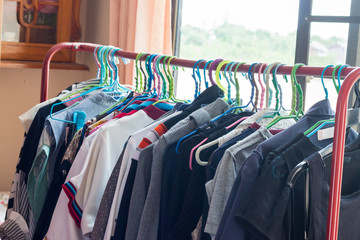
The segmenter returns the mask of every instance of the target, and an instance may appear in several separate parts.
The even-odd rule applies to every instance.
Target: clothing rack
[[[341,189],[344,155],[345,138],[348,103],[348,99],[351,89],[354,84],[360,77],[360,68],[346,67],[341,73],[341,77],[346,77],[340,89],[336,109],[334,135],[333,148],[332,165],[330,185],[330,190],[328,214],[327,227],[327,240],[336,240],[338,232]],[[69,50],[78,51],[93,52],[102,45],[87,43],[77,43],[65,42],[54,45],[47,53],[44,59],[42,71],[41,86],[41,102],[47,100],[48,96],[50,62],[54,54],[59,51],[67,49]],[[296,73],[297,76],[321,76],[324,67],[320,67],[300,66]],[[178,58],[172,58],[170,65],[191,68],[195,65],[196,61]],[[131,59],[136,59],[138,53],[119,50],[115,52],[115,56]],[[278,69],[277,74],[287,75],[291,74],[293,66],[280,66]],[[248,72],[251,65],[244,64],[239,67],[237,71],[240,72]],[[333,68],[327,68],[324,73],[325,78],[332,76]],[[206,61],[202,61],[198,66],[202,69],[205,67]],[[150,54],[144,54],[142,59],[149,55]],[[220,61],[216,60],[214,65]]]

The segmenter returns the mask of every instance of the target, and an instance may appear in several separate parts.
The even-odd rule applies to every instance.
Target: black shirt
[[[310,223],[305,227],[305,176],[301,175],[292,189],[286,183],[289,172],[299,163],[305,159],[310,163],[310,160],[315,162],[319,160],[319,155],[317,152],[322,148],[315,146],[305,135],[301,134],[294,139],[289,141],[277,150],[278,155],[274,158],[265,160],[266,164],[262,166],[261,174],[248,196],[244,205],[240,206],[236,218],[256,239],[305,239],[305,230],[307,230],[308,239],[325,239],[328,193],[329,188],[326,179],[330,174],[329,169],[324,170],[324,166],[331,166],[331,156],[322,161],[323,169],[318,165],[312,165],[315,170],[309,172],[310,176],[310,207],[308,217]],[[343,183],[343,193],[352,194],[359,189],[360,183],[357,172],[360,171],[360,160],[355,159],[360,157],[358,149],[358,154],[350,153],[345,154],[347,160],[349,164],[344,164],[344,173],[347,169],[349,179],[344,178]],[[360,217],[353,218],[354,214],[360,216],[360,212],[354,213],[359,207],[360,202],[354,200],[353,211],[348,210],[348,212],[341,210],[340,214],[344,213],[343,218],[347,219],[352,211],[352,218],[355,220]],[[342,233],[347,237],[338,239],[360,239],[360,234],[355,238],[349,237],[349,228]],[[349,201],[343,200],[344,207]],[[354,234],[360,231],[354,230]]]
[[[211,141],[227,133],[226,126],[243,117],[251,115],[253,113],[245,112],[238,115],[229,115],[219,119],[220,124],[212,128],[205,130],[200,130],[194,135],[181,142],[179,154],[175,154],[175,149],[176,143],[170,146],[167,150],[164,159],[163,176],[161,193],[159,231],[157,239],[191,239],[191,232],[195,229],[200,217],[202,213],[203,202],[205,194],[206,168],[198,165],[195,161],[195,152],[193,153],[192,172],[189,168],[189,159],[192,148],[207,137]],[[211,154],[201,153],[201,159],[209,159]]]

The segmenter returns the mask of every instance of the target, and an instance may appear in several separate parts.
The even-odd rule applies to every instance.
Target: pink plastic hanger
[[[192,169],[192,164],[193,154],[195,150],[196,150],[204,144],[208,139],[208,138],[203,139],[200,143],[193,147],[190,153],[189,163],[189,167],[191,171]],[[198,151],[197,151],[195,155],[196,160],[199,165],[203,166],[207,165],[207,162],[204,162],[200,161],[200,157],[199,156],[201,151]],[[241,118],[230,125],[226,127],[227,130],[243,121],[244,120],[248,118],[249,117],[243,117]],[[199,154],[197,153],[199,152]]]
[[[261,89],[260,107],[260,111],[263,107],[264,101],[265,89],[262,83],[261,78],[261,72],[264,66],[265,67],[267,64],[264,63],[260,65],[258,73],[258,82],[260,83]]]

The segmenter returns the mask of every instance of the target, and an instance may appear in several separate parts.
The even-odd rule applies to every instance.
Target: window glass
[[[340,0],[342,1],[336,0],[313,0],[312,13],[312,15],[334,16],[350,16],[351,0]]]
[[[289,65],[293,65],[295,54],[297,21],[299,1],[276,0],[272,1],[263,0],[251,1],[223,0],[220,5],[218,0],[201,0],[195,1],[187,0],[183,0],[180,48],[180,57],[183,58],[197,60],[201,58],[208,60],[219,58],[240,62],[253,63],[256,61],[268,63],[278,61]],[[193,70],[189,69],[183,70],[179,68],[177,95],[180,98],[193,99],[195,89],[194,81],[191,76]],[[248,102],[251,94],[251,84],[241,75],[237,75],[240,77],[241,87],[240,95],[244,102]],[[220,81],[226,86],[225,77]]]

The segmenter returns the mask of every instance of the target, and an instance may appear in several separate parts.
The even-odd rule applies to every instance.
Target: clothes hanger
[[[162,99],[166,99],[167,97],[167,83],[163,74],[160,68],[160,62],[164,57],[165,59],[166,55],[162,55],[160,56],[159,56],[156,62],[155,66],[162,80],[162,93],[159,98]]]
[[[271,68],[265,69],[266,73],[266,78],[267,78],[266,82],[268,82],[270,81],[269,76],[269,72],[272,71],[272,83],[274,87],[275,91],[275,97],[276,101],[275,106],[275,111],[269,111],[267,112],[256,121],[256,123],[260,123],[264,118],[273,118],[277,116],[281,116],[280,111],[282,104],[282,94],[281,90],[280,85],[277,80],[276,74],[279,67],[284,65],[285,64],[278,63],[274,63],[269,65],[269,66],[272,65]],[[279,91],[280,93],[280,100],[279,97]]]
[[[139,60],[144,54],[145,53],[138,53],[135,59],[135,75],[136,73],[135,78],[135,92],[139,93],[140,92],[142,91],[142,74],[139,68],[138,64]],[[140,87],[139,85],[140,83]]]
[[[335,121],[335,119],[328,119],[326,120],[322,120],[317,122],[311,127],[306,131],[303,133],[309,137],[310,137],[323,127],[328,124],[333,124]],[[323,78],[324,73],[327,68],[332,67],[334,66],[332,65],[327,65],[323,70],[321,75],[321,79],[323,87],[325,94],[325,99],[328,99],[328,92],[326,87],[325,86]]]
[[[231,82],[235,87],[235,82],[231,79],[232,75],[231,70],[232,68],[235,64],[235,62],[231,62],[227,64],[226,65],[223,74],[228,84],[228,91],[227,89],[228,97],[228,102],[231,106],[233,103],[231,96]],[[229,76],[228,78],[227,74],[228,72]]]
[[[195,157],[198,164],[203,166],[207,164],[207,162],[203,161],[201,161],[200,156],[201,151],[202,151],[219,143],[219,139],[215,139],[215,140],[198,147],[195,154]],[[236,88],[236,101],[239,107],[240,103],[240,98],[239,93],[240,87],[238,79],[236,76],[237,72],[237,70],[240,66],[245,64],[245,62],[240,62],[242,63],[237,63],[237,64],[234,71],[234,76]],[[230,128],[234,125],[246,119],[246,117],[244,118],[242,118],[232,124],[233,125],[228,126],[228,128]],[[238,109],[235,107],[234,107],[225,112],[224,114],[234,109]],[[249,104],[250,106],[251,99],[250,101],[245,107],[247,107]],[[253,65],[254,67],[254,64],[249,68],[250,70]],[[243,107],[244,107],[244,106],[240,106]],[[237,108],[240,109],[242,108]]]
[[[335,88],[337,92],[338,93],[339,93],[340,85],[338,85],[337,86],[335,77],[336,71],[343,65],[341,64],[337,65],[336,65],[333,70],[332,75],[332,80]]]
[[[211,64],[209,68],[208,75],[209,73],[209,79],[212,84],[213,85],[217,85],[213,79],[212,72],[214,70],[215,66],[219,65],[217,64],[223,61],[223,59],[217,59],[215,60],[211,63]],[[222,91],[224,87],[221,84],[221,87],[219,85],[220,89],[222,87]]]
[[[329,65],[325,67],[322,72],[321,76],[321,80],[322,84],[325,94],[325,99],[328,99],[328,91],[326,87],[325,86],[323,76],[326,69],[330,67],[332,67],[335,65]]]
[[[253,107],[252,111],[257,111],[257,107],[259,94],[259,90],[257,86],[256,82],[254,78],[255,73],[255,69],[258,64],[259,63],[253,63],[250,67],[248,71],[248,73],[249,79],[252,84],[252,100],[254,97],[254,90],[255,92],[255,102],[253,101],[251,101],[251,103]]]
[[[233,87],[236,87],[235,84],[234,80],[232,78],[232,73],[231,71],[234,66],[235,66],[236,62],[230,62],[230,63],[226,65],[223,73],[224,77],[225,77],[228,84],[228,99],[230,100],[230,104],[233,104],[233,99],[231,97],[231,83]]]
[[[161,85],[161,81],[160,83],[161,79],[160,76],[157,71],[156,64],[157,59],[161,56],[159,55],[158,55],[154,57],[152,61],[152,70],[154,77],[154,88],[156,89],[158,96],[158,97],[160,100],[163,93],[162,92]]]
[[[237,71],[240,66],[245,64],[245,62],[239,62],[241,63],[237,63],[234,71],[235,88],[236,90],[236,106],[240,106],[241,105],[240,94],[240,86],[238,78],[236,77]],[[241,108],[240,109],[241,111]]]
[[[268,65],[266,63],[262,63],[259,68],[258,73],[258,81],[260,85],[261,89],[260,104],[260,111],[263,107],[264,101],[265,89],[262,83],[261,78],[261,72],[263,68],[264,67]]]
[[[215,77],[216,83],[219,88],[224,91],[224,99],[227,103],[228,99],[228,93],[227,88],[223,86],[220,82],[220,71],[222,67],[226,64],[228,64],[232,61],[226,60],[222,60],[222,62],[221,60],[216,68],[215,75]],[[218,61],[216,59],[213,64],[214,64]],[[209,72],[210,76],[211,74],[211,69]]]
[[[303,95],[301,87],[298,83],[296,79],[296,70],[300,67],[305,65],[301,63],[299,63],[294,66],[291,73],[292,91],[292,109],[289,115],[283,116],[279,116],[272,121],[266,126],[268,130],[270,128],[280,121],[284,119],[290,119],[292,118],[298,120],[301,114],[302,116],[303,112]],[[298,93],[299,97],[299,109],[296,113],[296,92]]]
[[[175,57],[166,56],[163,62],[163,67],[164,71],[169,83],[169,94],[167,99],[164,99],[156,101],[156,102],[152,104],[155,105],[160,102],[169,101],[176,102],[174,103],[182,102],[186,102],[186,100],[182,100],[175,98],[174,89],[174,81],[170,68],[170,63]],[[166,62],[167,59],[167,64],[165,64]]]
[[[338,76],[338,83],[339,89],[341,86],[341,80],[340,82],[341,78],[341,72],[343,69],[344,68],[348,67],[350,66],[346,64],[344,65],[343,65],[339,68],[337,78]]]
[[[203,74],[204,72],[204,79],[205,87],[208,88],[209,86],[209,84],[206,78],[206,74],[207,66],[213,62],[213,60],[211,60],[207,62],[206,63],[204,67]]]
[[[85,112],[81,111],[75,111],[73,114],[73,120],[71,121],[63,119],[60,119],[53,117],[53,110],[56,105],[63,104],[63,103],[71,101],[75,99],[91,92],[98,88],[103,87],[106,83],[102,78],[104,75],[104,70],[97,71],[99,72],[101,77],[100,84],[84,92],[78,96],[74,98],[69,99],[60,103],[54,104],[51,107],[49,116],[51,119],[67,123],[74,124],[76,125],[77,132],[83,126],[85,122],[86,116]],[[100,63],[100,67],[104,69],[104,63],[103,54],[102,50],[105,49],[105,46],[100,46],[102,47],[96,48],[94,50],[96,62]],[[99,57],[101,58],[99,61]]]
[[[192,69],[193,73],[192,74],[192,78],[194,79],[195,83],[195,91],[194,98],[195,98],[199,95],[201,90],[200,91],[201,87],[201,81],[200,74],[198,74],[199,79],[199,83],[196,78],[197,73],[195,73],[196,66],[198,70],[199,69],[198,64],[199,64],[203,61],[205,60],[203,59],[199,59],[201,60],[196,61]]]
[[[272,101],[273,91],[270,87],[270,74],[273,68],[279,64],[281,63],[279,62],[275,62],[266,66],[266,67],[263,73],[263,78],[265,82],[266,86],[266,94],[265,98],[266,102],[266,108],[270,108]],[[274,81],[272,81],[274,87],[275,89],[275,86]]]

